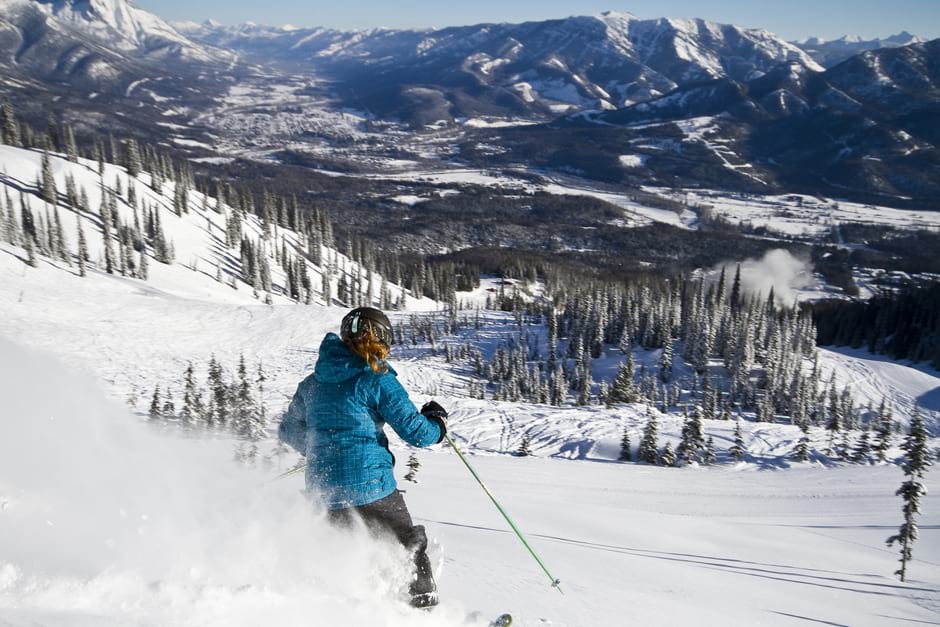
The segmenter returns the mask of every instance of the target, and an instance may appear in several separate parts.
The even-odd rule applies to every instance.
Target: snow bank
[[[402,580],[401,554],[393,546],[371,541],[363,533],[343,533],[328,526],[317,508],[296,494],[297,482],[263,483],[269,475],[238,468],[231,461],[231,441],[170,437],[144,424],[105,399],[91,379],[70,373],[44,355],[31,353],[0,339],[0,398],[4,398],[3,436],[0,440],[0,614],[4,625],[307,625],[311,624],[396,625],[448,624],[446,614],[435,614],[434,620],[395,601],[395,582]]]

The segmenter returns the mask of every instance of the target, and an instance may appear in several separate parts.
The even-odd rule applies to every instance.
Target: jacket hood
[[[317,380],[326,383],[333,383],[345,381],[354,377],[365,371],[371,372],[371,368],[365,360],[351,351],[336,333],[328,333],[321,342],[318,360],[315,367],[315,376]],[[388,370],[392,372],[390,365]]]

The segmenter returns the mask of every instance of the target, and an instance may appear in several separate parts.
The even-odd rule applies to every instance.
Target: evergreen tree
[[[703,411],[699,405],[695,405],[692,413],[687,419],[683,427],[680,444],[676,447],[676,455],[678,459],[686,463],[691,463],[702,458],[705,446],[705,441],[702,422]]]
[[[713,437],[709,435],[705,443],[703,457],[703,463],[706,465],[710,465],[715,463],[717,459]]]
[[[52,169],[51,160],[48,152],[44,152],[42,157],[41,174],[41,196],[44,201],[52,205],[57,204],[57,192],[55,178]]]
[[[175,405],[174,403],[172,394],[170,390],[167,390],[164,398],[164,402],[162,410],[162,417],[165,419],[171,419],[176,417]]]
[[[0,106],[0,140],[5,144],[11,146],[18,147],[22,146],[20,128],[13,108],[8,100],[4,100]]]
[[[135,139],[132,138],[127,141],[127,160],[126,164],[128,175],[135,178],[140,174],[142,166],[141,163],[141,157],[138,144]]]
[[[230,415],[229,390],[223,379],[223,371],[221,366],[212,354],[208,368],[208,384],[211,401],[212,410],[207,419],[208,426],[213,427],[224,427],[228,422]]]
[[[665,336],[662,352],[659,363],[659,376],[664,383],[668,383],[672,379],[673,361],[673,345],[671,332],[667,330]]]
[[[65,125],[65,131],[64,146],[67,157],[70,162],[78,162],[78,151],[73,130],[71,125]]]
[[[179,415],[182,426],[186,428],[192,428],[202,423],[204,417],[203,412],[202,394],[196,385],[193,365],[190,361],[184,375],[184,389],[183,404]]]
[[[523,435],[518,450],[517,448],[516,456],[529,456],[533,453],[530,448],[530,438],[528,434]]]
[[[647,407],[646,418],[646,424],[644,428],[643,435],[637,453],[637,461],[653,465],[657,464],[658,458],[658,427],[656,419],[651,410]]]
[[[852,454],[852,461],[858,463],[868,463],[870,457],[871,451],[870,434],[868,430],[864,430],[861,435]]]
[[[146,281],[149,277],[149,258],[147,252],[147,246],[146,242],[142,242],[141,245],[139,261],[139,279]]]
[[[810,457],[809,438],[809,427],[806,421],[800,423],[799,427],[801,431],[801,436],[795,449],[793,454],[796,459],[801,462],[808,462]]]
[[[163,405],[161,401],[160,388],[159,384],[155,386],[155,387],[150,406],[148,415],[151,420],[158,420],[163,417],[162,410]]]
[[[420,464],[415,454],[411,453],[407,462],[407,465],[409,469],[404,478],[407,481],[418,484],[417,473],[420,468]]]
[[[905,582],[907,564],[912,558],[912,545],[919,536],[915,518],[920,512],[920,499],[927,494],[923,479],[931,463],[927,432],[919,408],[915,406],[910,424],[909,433],[904,443],[905,458],[902,468],[907,479],[895,493],[902,497],[904,520],[897,534],[888,538],[886,542],[889,547],[898,542],[901,548],[901,568],[894,574],[899,575],[901,581]]]
[[[886,408],[885,400],[882,400],[878,413],[877,430],[878,438],[874,448],[877,462],[887,462],[887,453],[891,446],[893,437],[892,432],[893,414],[890,408]]]
[[[621,363],[618,368],[612,388],[611,395],[614,401],[629,403],[637,402],[638,398],[638,394],[634,380],[634,374],[635,366],[632,352],[627,354],[627,360]]]
[[[745,445],[742,434],[740,417],[736,422],[733,438],[733,445],[728,449],[729,456],[733,458],[736,462],[740,462],[743,458],[745,454]]]
[[[621,443],[620,453],[618,460],[622,462],[627,462],[632,461],[631,441],[630,440],[628,428],[624,427]]]
[[[677,458],[675,453],[672,448],[671,443],[667,442],[662,452],[660,459],[660,465],[668,467],[672,467],[676,466],[677,462]]]

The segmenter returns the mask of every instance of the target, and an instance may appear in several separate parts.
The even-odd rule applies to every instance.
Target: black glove
[[[439,425],[441,432],[441,436],[438,443],[444,440],[447,432],[447,429],[445,420],[448,415],[446,410],[439,404],[435,401],[432,400],[427,403],[421,408],[420,413],[430,420],[432,420]]]

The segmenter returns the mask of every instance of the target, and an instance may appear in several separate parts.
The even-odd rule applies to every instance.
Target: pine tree
[[[870,438],[870,434],[868,430],[864,430],[861,434],[851,455],[851,461],[858,463],[868,463],[871,451]]]
[[[878,413],[877,431],[878,439],[874,447],[877,461],[882,462],[887,461],[887,453],[891,446],[893,437],[892,432],[893,415],[891,409],[886,407],[886,402],[882,400]]]
[[[420,468],[420,464],[415,454],[411,453],[407,462],[407,465],[409,469],[404,478],[407,481],[417,484],[418,482],[417,477],[417,473]]]
[[[518,450],[517,448],[516,456],[529,456],[533,453],[530,448],[530,438],[528,434],[523,435]]]
[[[710,465],[715,463],[717,459],[713,437],[709,435],[704,445],[703,462],[706,465]]]
[[[624,427],[621,443],[620,453],[618,460],[622,462],[627,462],[632,461],[631,443],[628,429]]]
[[[742,434],[740,417],[736,422],[733,438],[733,443],[728,452],[729,456],[733,458],[736,462],[740,462],[743,458],[745,453],[745,445]]]
[[[643,435],[637,453],[637,461],[648,464],[655,465],[658,460],[658,427],[656,419],[651,410],[647,407],[646,418],[646,424],[644,428]]]
[[[921,513],[919,500],[928,493],[922,480],[931,463],[927,439],[927,432],[919,408],[915,406],[910,424],[909,433],[904,443],[905,458],[902,468],[907,479],[895,493],[902,497],[904,520],[897,534],[888,538],[886,542],[889,547],[898,542],[901,548],[901,568],[894,574],[899,575],[901,582],[905,581],[907,564],[912,558],[912,545],[919,536],[915,516]]]
[[[700,459],[704,451],[705,443],[702,421],[702,410],[699,405],[695,405],[692,413],[687,419],[683,427],[681,440],[676,449],[676,455],[679,460],[689,463]]]
[[[70,162],[78,162],[78,151],[73,130],[71,125],[65,125],[65,131],[64,146],[67,157]]]
[[[41,174],[41,196],[44,201],[52,205],[57,204],[57,192],[55,178],[52,169],[51,160],[48,152],[44,152],[42,157]]]
[[[638,394],[634,380],[634,373],[635,367],[632,352],[627,354],[626,362],[622,362],[618,368],[611,391],[611,396],[614,401],[629,403],[637,402],[638,398]]]
[[[252,394],[252,384],[249,379],[245,359],[242,353],[237,369],[237,380],[233,394],[232,421],[232,428],[235,433],[246,439],[251,439],[254,435],[254,418],[257,412]]]
[[[229,390],[223,379],[223,371],[221,366],[212,354],[208,368],[208,385],[210,394],[212,411],[208,414],[207,421],[209,427],[225,427],[230,417],[229,400]]]
[[[810,457],[809,436],[809,424],[805,421],[799,425],[802,434],[793,453],[794,458],[801,462],[808,462]]]
[[[142,242],[141,245],[139,260],[139,271],[138,275],[140,279],[145,281],[149,279],[149,258],[147,252],[147,246],[146,242]]]
[[[677,462],[676,454],[674,452],[672,448],[671,443],[667,442],[662,452],[660,459],[660,465],[668,467],[672,467],[676,466]]]
[[[176,417],[175,405],[174,403],[172,394],[170,390],[167,390],[164,398],[164,402],[162,410],[162,417],[165,419],[171,419]]]
[[[15,147],[22,146],[19,124],[18,123],[12,106],[8,100],[4,100],[0,106],[0,139],[4,144]]]
[[[163,406],[161,402],[160,387],[158,383],[155,387],[150,406],[148,415],[151,420],[158,420],[163,417],[162,410]]]
[[[141,163],[141,157],[139,147],[135,139],[132,138],[127,141],[127,160],[126,164],[128,175],[135,178],[140,174],[142,166]]]
[[[666,329],[664,343],[659,363],[659,376],[664,383],[668,383],[672,379],[673,363],[673,345],[671,333],[668,329]]]
[[[201,424],[204,418],[204,411],[201,391],[197,388],[195,380],[193,363],[189,362],[186,370],[184,374],[184,391],[183,404],[179,415],[182,426],[186,428],[192,428]]]

